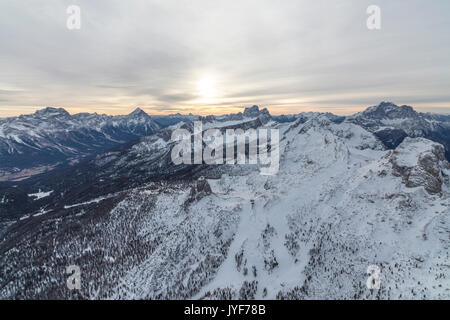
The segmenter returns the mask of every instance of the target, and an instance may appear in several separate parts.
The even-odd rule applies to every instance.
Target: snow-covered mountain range
[[[449,119],[445,116],[416,113],[412,108],[384,103],[346,119],[329,114],[313,113],[276,117],[256,107],[249,108],[240,114],[215,117],[195,117],[207,128],[272,128],[280,131],[280,168],[277,175],[261,176],[257,165],[173,165],[169,155],[174,145],[170,140],[172,130],[182,127],[192,131],[192,123],[187,120],[163,129],[132,144],[98,155],[88,161],[25,180],[0,183],[0,298],[67,299],[430,299],[450,299],[450,167],[442,141],[448,132]],[[67,290],[65,268],[70,265],[79,265],[82,276],[82,290]],[[367,288],[367,268],[374,265],[381,269],[380,290]],[[390,137],[389,131],[404,137]]]
[[[0,179],[22,179],[36,173],[45,171],[59,164],[70,162],[77,162],[82,159],[108,150],[123,143],[135,140],[158,131],[161,127],[141,109],[137,109],[127,116],[112,116],[83,113],[72,115],[62,108],[46,108],[37,111],[33,114],[0,119]]]
[[[450,115],[441,115],[429,113],[422,113],[416,112],[411,106],[398,106],[392,103],[386,102],[382,102],[380,105],[369,108],[362,112],[346,118],[349,121],[360,125],[372,132],[389,148],[395,148],[402,142],[405,137],[423,137],[440,143],[444,145],[447,158],[450,160]]]
[[[22,180],[31,176],[76,163],[138,139],[160,131],[170,126],[202,119],[212,122],[241,121],[258,115],[265,123],[271,119],[280,123],[292,122],[302,118],[304,122],[316,113],[310,112],[292,115],[271,116],[266,109],[260,110],[256,105],[245,109],[243,113],[204,117],[193,115],[174,114],[167,116],[150,116],[138,108],[129,115],[121,116],[108,116],[104,114],[96,114],[83,113],[71,115],[62,108],[46,108],[37,111],[33,114],[7,118],[0,118],[0,181]],[[396,148],[405,137],[425,137],[444,145],[447,159],[450,159],[450,116],[418,113],[408,106],[399,107],[391,103],[384,102],[377,106],[369,108],[365,111],[349,117],[340,117],[329,113],[325,114],[336,122],[347,120],[360,125],[372,132],[389,148]]]

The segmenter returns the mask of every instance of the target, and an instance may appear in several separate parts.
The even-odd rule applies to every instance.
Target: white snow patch
[[[46,192],[42,192],[40,188],[39,191],[40,192],[29,194],[27,195],[30,197],[35,197],[34,201],[35,200],[37,200],[50,196],[52,192],[53,194],[53,190]]]

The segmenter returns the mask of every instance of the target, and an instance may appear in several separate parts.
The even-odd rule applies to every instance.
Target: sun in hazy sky
[[[383,101],[392,101],[398,104],[409,104],[420,110],[438,112],[450,112],[450,0],[423,1],[377,0],[383,20],[380,30],[368,30],[366,23],[369,0],[245,0],[235,1],[201,0],[192,1],[160,0],[75,0],[81,11],[81,30],[67,29],[67,7],[73,4],[72,0],[0,1],[0,117],[28,113],[45,106],[64,107],[70,112],[102,112],[112,114],[124,114],[139,106],[150,114],[176,113],[220,114],[241,111],[243,106],[256,104],[266,107],[273,113],[294,113],[312,110],[348,114]]]

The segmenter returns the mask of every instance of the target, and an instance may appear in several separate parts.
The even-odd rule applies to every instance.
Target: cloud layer
[[[0,5],[0,116],[25,113],[42,106],[62,106],[73,112],[93,111],[117,114],[128,112],[138,105],[150,113],[184,112],[209,113],[227,113],[248,104],[262,104],[275,113],[293,113],[306,110],[319,110],[340,113],[350,113],[383,100],[390,100],[400,104],[410,104],[429,111],[450,111],[450,2],[446,0],[425,1],[421,0],[399,1],[378,0],[382,15],[382,30],[371,31],[366,28],[366,9],[373,1],[357,0],[286,0],[282,1],[248,0],[230,1],[208,0],[128,0],[70,0],[3,0]],[[73,3],[81,8],[81,30],[66,29],[67,7]],[[204,97],[198,85],[208,78],[214,88],[214,97]]]

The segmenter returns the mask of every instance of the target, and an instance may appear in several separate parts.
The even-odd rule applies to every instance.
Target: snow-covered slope
[[[52,212],[9,223],[0,243],[0,298],[169,299],[274,299],[395,299],[450,298],[450,271],[448,267],[450,238],[449,180],[450,168],[441,145],[422,138],[407,138],[394,150],[388,150],[373,133],[352,122],[333,122],[328,115],[317,114],[305,119],[282,123],[271,121],[260,125],[280,129],[280,170],[276,176],[261,176],[257,167],[238,170],[237,166],[199,167],[184,172],[182,181],[168,171],[166,177],[85,201],[73,202],[68,189],[65,207],[54,207]],[[127,153],[112,155],[109,165],[124,164],[124,175],[134,169],[127,159],[137,160],[152,155],[152,164],[165,157],[164,149],[171,146],[160,137],[146,138]],[[66,286],[65,267],[69,265],[79,265],[82,273],[82,290],[70,292]],[[381,269],[381,290],[367,289],[367,268],[374,264]],[[158,170],[156,166],[140,172],[145,176],[152,170]],[[107,166],[107,156],[101,164]]]

